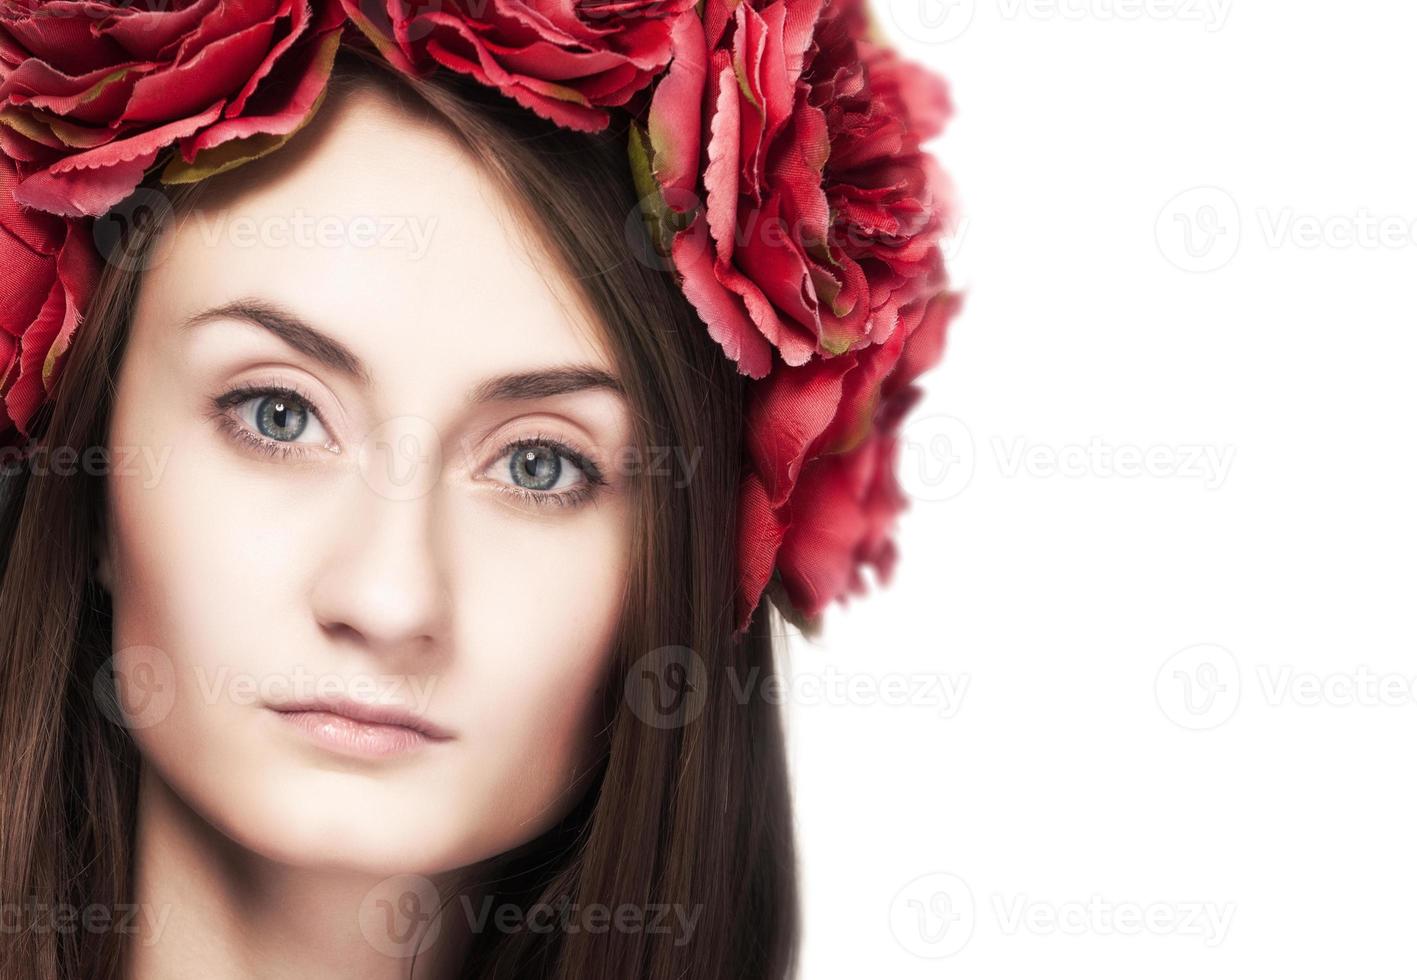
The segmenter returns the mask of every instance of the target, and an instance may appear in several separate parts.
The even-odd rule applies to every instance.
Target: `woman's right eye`
[[[302,435],[310,434],[306,442],[322,445],[330,440],[320,421],[308,404],[296,394],[288,392],[271,392],[247,399],[237,405],[238,415],[260,435],[277,442],[298,442]]]
[[[273,454],[291,455],[315,446],[334,449],[332,440],[318,413],[304,396],[286,387],[240,387],[224,394],[215,403],[217,419],[232,437],[249,446]]]

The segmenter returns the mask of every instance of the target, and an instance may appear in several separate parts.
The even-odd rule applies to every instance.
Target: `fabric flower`
[[[674,38],[674,59],[653,97],[642,145],[631,149],[641,171],[649,169],[663,203],[649,202],[661,227],[684,222],[667,243],[687,295],[714,337],[743,374],[762,379],[771,370],[773,350],[789,366],[882,343],[893,334],[902,309],[928,294],[932,251],[944,231],[949,190],[935,161],[919,144],[939,132],[951,109],[943,81],[868,38],[868,21],[861,0],[705,0],[703,21],[681,25]],[[637,178],[643,193],[648,184],[642,171]]]
[[[90,301],[98,275],[99,260],[86,225],[18,206],[13,195],[19,179],[14,163],[0,154],[0,266],[6,270],[6,288],[0,291],[0,428],[7,444],[29,436],[32,417],[52,391],[72,335]]]
[[[409,74],[423,75],[440,65],[471,76],[482,84],[494,87],[527,108],[565,128],[594,132],[609,125],[607,107],[623,106],[654,79],[669,62],[671,29],[682,18],[694,19],[694,0],[551,0],[534,3],[521,0],[426,0],[411,4],[402,0],[342,0],[350,18],[369,37],[389,62]]]
[[[947,325],[961,304],[948,285],[939,244],[952,210],[948,182],[922,142],[938,134],[953,109],[942,80],[873,38],[863,0],[705,0],[702,19],[676,25],[670,68],[653,92],[646,124],[632,133],[630,158],[651,232],[672,261],[686,296],[739,372],[752,378],[745,408],[745,474],[740,491],[739,584],[734,632],[742,634],[766,591],[790,617],[810,625],[832,600],[864,591],[863,566],[887,582],[897,554],[890,532],[907,502],[895,476],[901,419],[920,394],[911,381],[941,357]]]
[[[179,147],[162,177],[167,182],[193,182],[278,148],[314,114],[324,93],[345,18],[335,0],[177,0],[154,8],[94,0],[0,0],[0,149],[17,163],[21,180],[15,195],[21,204],[68,216],[99,216],[130,194],[166,147]]]
[[[947,327],[961,305],[959,295],[941,291],[902,310],[900,327],[887,341],[836,357],[814,359],[807,367],[779,367],[766,379],[751,386],[746,409],[747,473],[740,492],[739,564],[740,574],[735,632],[743,632],[775,571],[794,613],[808,619],[818,618],[832,600],[866,590],[859,568],[870,564],[881,582],[889,582],[897,551],[889,534],[908,501],[895,478],[900,421],[921,393],[912,381],[942,358]]]

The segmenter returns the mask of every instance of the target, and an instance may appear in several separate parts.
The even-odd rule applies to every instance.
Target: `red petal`
[[[6,287],[0,291],[0,329],[11,335],[18,336],[28,329],[37,317],[52,289],[55,276],[53,256],[39,255],[17,238],[6,228],[0,228],[0,258],[6,273]]]
[[[313,111],[328,83],[341,30],[337,28],[334,32],[312,38],[282,61],[248,105],[248,110],[263,109],[266,102],[281,99],[275,111],[259,112],[220,121],[182,143],[183,156],[190,164],[199,152],[234,139],[246,138],[258,134],[285,135],[300,127]]]
[[[276,23],[273,18],[231,35],[212,41],[188,62],[148,75],[136,85],[123,117],[126,122],[146,123],[159,122],[186,117],[215,100],[230,96],[248,79],[270,49]]]
[[[772,505],[784,506],[794,490],[799,475],[814,445],[836,416],[841,399],[843,376],[849,368],[854,354],[842,358],[816,359],[800,367],[779,367],[765,380],[751,387],[747,397],[744,431],[745,446],[755,469],[761,476]]]
[[[144,157],[150,158],[153,153],[172,144],[176,140],[194,133],[218,118],[224,103],[219,101],[211,105],[201,113],[154,128],[56,161],[49,170],[56,173],[102,168]]]
[[[799,490],[794,494],[789,511],[791,525],[784,537],[776,562],[790,601],[807,617],[819,616],[831,601],[845,596],[856,579],[854,565],[857,546],[868,530],[852,470],[872,448],[868,444],[855,454],[827,457],[813,462],[804,472]]]
[[[45,171],[40,171],[27,177],[16,192],[16,198],[20,203],[65,216],[100,215],[129,195],[141,180],[145,171],[156,159],[158,152],[176,140],[212,122],[219,116],[223,103],[217,102],[200,115],[182,120],[58,160]]]
[[[817,334],[816,292],[809,275],[807,261],[799,246],[791,237],[795,231],[780,217],[780,201],[774,195],[762,208],[745,214],[734,258],[737,267],[752,280],[780,312],[800,324],[808,333]]]
[[[792,329],[791,324],[784,321],[756,283],[736,269],[731,262],[715,262],[715,276],[723,286],[738,296],[763,338],[775,349],[786,364],[796,366],[804,364],[814,356],[817,347],[815,339]]]
[[[715,108],[710,124],[711,133],[708,146],[708,162],[704,174],[704,182],[707,198],[707,213],[708,227],[720,259],[726,259],[732,254],[738,198],[739,144],[739,104],[740,96],[731,65],[724,64],[715,73],[712,92]]]
[[[23,180],[15,195],[17,201],[25,205],[67,217],[102,214],[131,194],[141,181],[146,168],[155,161],[158,151],[154,150],[145,155],[98,168],[59,173],[40,171]]]
[[[108,4],[79,4],[53,2],[34,5],[37,9],[6,18],[2,29],[29,54],[68,75],[81,75],[109,65],[122,62],[127,55],[121,48],[104,38],[97,36],[90,30],[97,16],[105,16],[109,11]],[[6,3],[6,13],[10,14],[12,5]]]
[[[175,55],[169,54],[167,60],[176,64],[182,64],[201,56],[201,52],[221,39],[236,35],[252,27],[280,16],[289,16],[292,5],[308,0],[220,0],[211,13],[202,20],[195,29],[184,37]]]
[[[673,59],[666,74],[655,89],[648,117],[648,131],[652,147],[655,175],[664,189],[680,191],[681,198],[696,191],[699,171],[708,55],[701,20],[691,11],[676,22],[673,35]]]
[[[787,523],[781,520],[768,501],[761,482],[756,475],[749,473],[742,483],[739,496],[738,530],[739,579],[735,635],[746,629],[759,602],[763,591],[771,577],[783,539],[788,529]]]
[[[67,305],[62,285],[56,280],[38,317],[20,339],[19,372],[12,387],[5,395],[6,410],[21,434],[30,436],[28,425],[45,396],[41,375],[42,368],[56,337],[61,333],[72,330],[78,312]]]
[[[104,5],[112,15],[95,25],[94,29],[97,34],[111,38],[132,58],[153,62],[172,60],[172,46],[181,39],[193,33],[197,28],[219,4],[220,0],[198,0],[179,9],[173,9],[170,4],[155,5],[153,9]]]
[[[823,433],[813,452],[836,453],[853,449],[872,432],[875,411],[886,379],[897,366],[905,338],[901,331],[896,331],[885,342],[867,347],[856,353],[853,365],[843,378],[840,403],[830,426]]]
[[[61,219],[47,213],[21,207],[13,197],[20,178],[12,162],[0,155],[0,225],[29,250],[47,258],[57,254],[67,235],[67,227]]]
[[[887,395],[908,384],[941,360],[946,342],[947,327],[962,307],[962,297],[957,293],[942,292],[921,303],[919,325],[914,327],[906,341],[895,372],[888,379],[885,391]]]
[[[676,267],[683,278],[682,289],[707,326],[710,335],[737,366],[739,373],[760,379],[768,374],[772,361],[772,349],[759,330],[746,314],[739,300],[719,282],[705,237],[705,220],[701,215],[690,227],[675,237],[672,247],[672,254]]]

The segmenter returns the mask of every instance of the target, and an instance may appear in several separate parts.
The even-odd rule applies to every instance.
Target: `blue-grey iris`
[[[256,421],[258,430],[267,437],[279,441],[290,441],[295,439],[302,433],[308,422],[308,409],[284,396],[266,396],[257,404]]]
[[[545,490],[555,485],[560,476],[561,462],[558,453],[548,446],[533,446],[518,451],[512,454],[510,464],[511,476],[518,485],[535,490]]]

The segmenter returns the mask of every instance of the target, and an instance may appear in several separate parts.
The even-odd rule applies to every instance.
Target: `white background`
[[[1217,0],[873,0],[887,36],[949,77],[958,113],[937,148],[958,187],[964,216],[949,252],[967,303],[910,422],[901,472],[915,499],[898,527],[902,557],[892,584],[829,614],[822,639],[791,642],[789,715],[804,901],[804,978],[1410,977],[1417,857],[1413,831],[1414,633],[1414,401],[1417,186],[1417,10],[1397,2]]]

